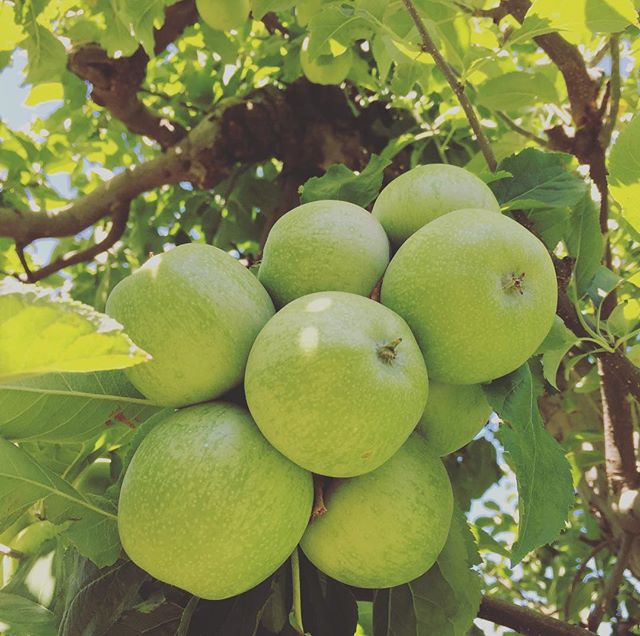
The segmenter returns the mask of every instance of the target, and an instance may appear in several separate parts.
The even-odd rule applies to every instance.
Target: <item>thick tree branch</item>
[[[548,616],[543,615],[533,610],[496,599],[489,598],[485,596],[482,600],[478,614],[478,617],[509,628],[528,636],[593,636],[594,632],[590,631],[578,626],[569,624]]]
[[[138,96],[138,92],[144,80],[149,57],[141,47],[131,56],[117,59],[109,58],[104,50],[95,44],[87,44],[73,50],[69,56],[68,65],[69,69],[80,78],[92,84],[91,97],[95,103],[106,108],[112,116],[121,121],[133,133],[143,135],[155,140],[165,149],[176,144],[185,136],[186,132],[183,127],[153,112],[142,103]],[[198,19],[194,0],[184,0],[166,9],[164,26],[155,32],[155,53],[159,53],[187,27]]]
[[[490,170],[495,173],[497,162],[487,138],[482,129],[478,118],[472,105],[465,92],[464,86],[458,79],[449,65],[443,57],[429,33],[412,0],[402,0],[419,33],[422,41],[422,50],[432,56],[437,66],[443,73],[449,85],[454,92],[475,134],[482,153]]]

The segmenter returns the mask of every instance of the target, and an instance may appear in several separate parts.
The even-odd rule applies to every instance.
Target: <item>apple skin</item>
[[[490,189],[481,179],[463,168],[446,164],[429,164],[415,167],[390,182],[382,191],[376,201],[372,213],[382,224],[394,246],[398,246],[423,226],[437,218],[454,210],[468,208],[484,209],[494,212],[500,212],[500,206]]]
[[[447,473],[440,459],[430,450],[427,441],[414,433],[391,459],[371,473],[349,479],[340,480],[326,502],[327,512],[310,524],[301,541],[302,550],[312,563],[327,575],[346,584],[364,588],[387,588],[403,584],[420,576],[434,564],[447,539],[453,511],[453,493]]]
[[[136,452],[125,474],[119,501],[118,524],[123,548],[134,562],[155,577],[206,599],[224,599],[241,593],[253,587],[272,574],[289,556],[299,541],[308,522],[313,500],[312,476],[288,460],[268,444],[245,409],[228,403],[209,403],[183,409],[169,416],[148,434]]]
[[[291,460],[310,471],[323,475],[345,477],[366,473],[380,466],[398,450],[415,427],[424,409],[428,391],[428,380],[423,358],[410,329],[400,317],[373,300],[342,292],[320,292],[294,300],[269,321],[256,340],[249,357],[245,379],[246,398],[250,411],[267,440]],[[383,348],[400,338],[393,359],[386,358]]]
[[[408,239],[397,252],[387,269],[381,289],[381,302],[403,317],[411,328],[423,352],[431,379],[449,384],[474,384],[487,382],[515,370],[533,354],[548,333],[554,319],[557,301],[557,286],[554,268],[546,248],[533,234],[508,217],[479,209],[454,211],[431,222]]]
[[[222,31],[227,31],[238,28],[244,24],[247,20],[251,9],[250,0],[196,0],[196,6],[198,13],[203,21],[209,26],[214,29]]]
[[[485,425],[492,411],[487,401],[480,385],[457,385],[445,384],[431,381],[429,389],[429,396],[425,410],[418,424],[416,431],[426,438],[431,450],[439,456],[444,456],[457,450],[472,440],[475,436]]]
[[[249,351],[259,331],[275,311],[267,292],[252,274],[230,255],[216,247],[200,244],[185,244],[150,259],[137,271],[117,284],[107,300],[106,312],[122,324],[133,341],[154,357],[151,361],[127,370],[127,376],[137,389],[149,399],[161,406],[179,407],[213,399],[241,383]]]
[[[346,49],[342,54],[335,56],[328,54],[323,54],[319,55],[314,59],[311,58],[308,51],[309,41],[308,37],[304,39],[300,52],[300,61],[302,70],[307,79],[313,83],[324,85],[336,85],[342,83],[346,78],[352,65],[353,57],[352,49]]]
[[[297,298],[314,292],[325,291],[341,291],[368,296],[382,276],[389,262],[389,243],[384,230],[378,221],[363,208],[352,203],[330,200],[323,200],[304,204],[293,209],[278,220],[271,230],[265,244],[258,277],[271,296],[276,306],[280,307]]]

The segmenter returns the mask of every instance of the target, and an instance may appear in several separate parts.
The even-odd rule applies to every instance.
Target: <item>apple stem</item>
[[[389,343],[385,344],[378,348],[378,357],[385,363],[389,364],[395,359],[397,354],[396,349],[401,342],[402,342],[402,338],[399,337]]]
[[[502,288],[506,291],[512,289],[516,291],[521,295],[525,294],[524,293],[523,288],[523,284],[525,276],[525,272],[523,272],[518,275],[512,272],[506,283]]]

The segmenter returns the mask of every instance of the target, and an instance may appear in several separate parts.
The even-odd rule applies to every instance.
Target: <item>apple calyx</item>
[[[508,275],[506,283],[502,286],[505,291],[513,290],[517,291],[520,295],[524,294],[523,284],[525,276],[525,272],[519,273],[521,274],[512,273]]]
[[[384,363],[389,364],[395,359],[397,354],[396,351],[397,346],[402,342],[402,338],[399,337],[390,342],[379,347],[377,352],[378,356]]]

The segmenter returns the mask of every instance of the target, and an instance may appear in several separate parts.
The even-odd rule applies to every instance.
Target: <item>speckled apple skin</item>
[[[458,385],[444,384],[432,381],[429,388],[429,395],[426,407],[416,430],[425,437],[431,450],[440,456],[444,456],[457,450],[469,442],[477,435],[487,422],[492,410],[484,394],[481,385]]]
[[[136,452],[125,474],[119,501],[118,523],[121,540],[126,553],[136,564],[157,578],[205,599],[222,599],[237,595],[253,587],[269,576],[286,560],[300,540],[309,519],[313,498],[312,475],[288,460],[266,442],[246,410],[228,403],[209,403],[180,410],[161,423],[145,438]]]
[[[265,245],[258,276],[260,281],[269,292],[276,305],[280,307],[296,298],[319,291],[342,291],[368,296],[382,276],[389,262],[389,241],[381,224],[365,209],[348,202],[328,200],[308,203],[295,208],[279,219],[271,230]]]
[[[495,212],[500,212],[500,206],[489,187],[479,178],[467,170],[456,166],[444,164],[429,164],[415,167],[396,178],[387,185],[380,194],[373,208],[373,214],[382,224],[394,245],[398,246],[424,225],[445,214],[458,209],[469,208],[477,208]]]
[[[269,321],[256,340],[249,357],[245,379],[245,391],[249,409],[266,438],[287,457],[304,468],[323,475],[346,477],[373,471],[397,451],[415,427],[423,411],[428,391],[428,379],[423,358],[411,331],[401,318],[383,306],[367,298],[342,292],[321,292],[299,298],[286,306]],[[379,355],[379,347],[402,338],[393,361],[385,362]]]
[[[388,267],[381,289],[381,302],[403,317],[411,328],[423,352],[431,379],[445,383],[458,384],[485,383],[519,368],[536,350],[552,326],[557,302],[557,286],[554,268],[545,245],[513,219],[487,211],[473,209],[454,211],[433,221],[414,234],[398,251]],[[524,273],[520,288],[513,285],[514,278]]]
[[[331,577],[353,586],[380,589],[399,585],[419,577],[434,564],[447,539],[453,511],[453,493],[447,473],[440,459],[430,451],[426,440],[413,434],[392,458],[373,472],[339,482],[326,502],[327,512],[310,524],[301,541],[303,551],[313,564]]]
[[[106,305],[106,312],[124,325],[126,332],[136,344],[152,355],[152,361],[127,369],[127,376],[140,392],[159,405],[176,407],[194,404],[215,398],[241,383],[249,351],[259,331],[275,311],[268,293],[251,273],[229,254],[215,247],[201,244],[180,245],[165,253],[153,257],[134,273],[120,282],[111,292]]]

